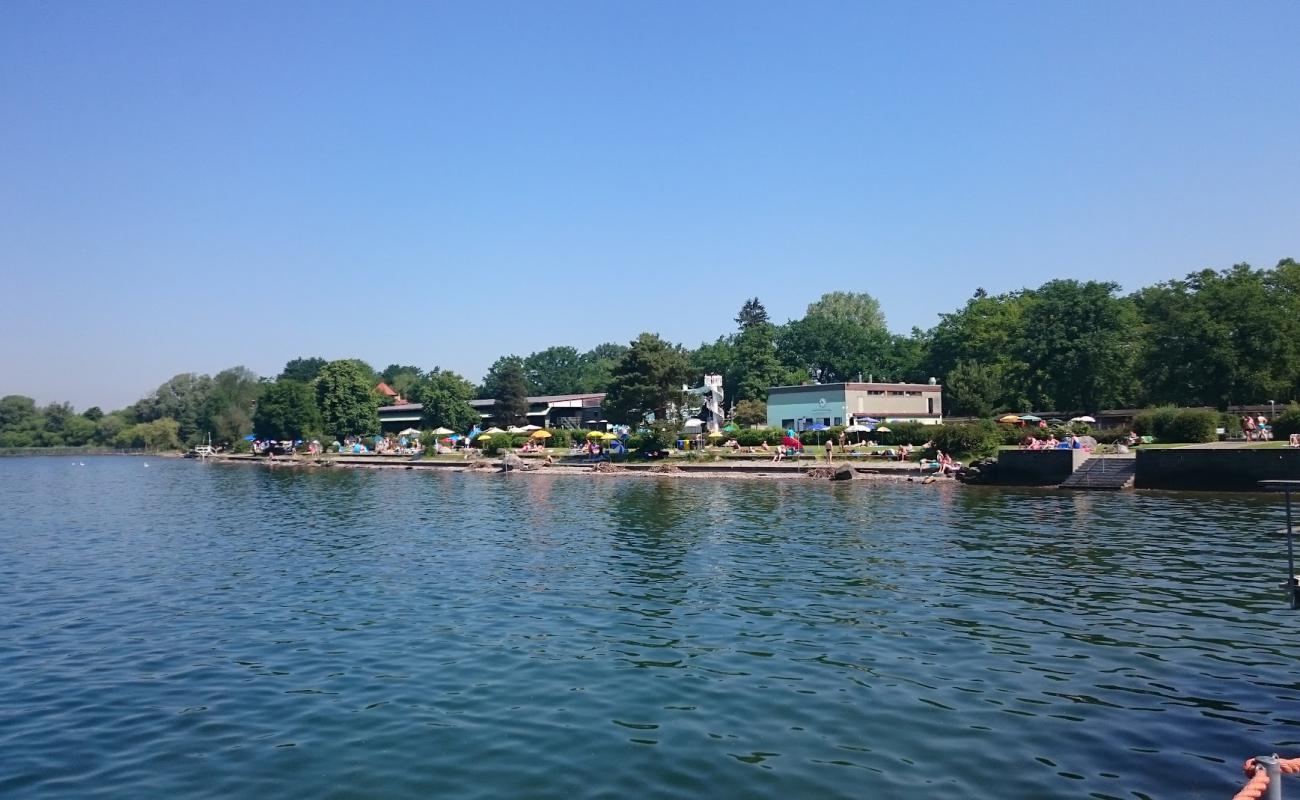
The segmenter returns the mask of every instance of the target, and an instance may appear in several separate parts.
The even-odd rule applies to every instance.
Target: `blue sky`
[[[239,363],[268,375],[299,354],[443,366],[477,379],[495,357],[564,343],[583,348],[650,330],[692,346],[726,332],[741,301],[756,294],[782,322],[826,290],[871,291],[896,330],[930,326],[981,287],[1000,292],[1061,276],[1113,280],[1130,289],[1199,269],[1300,257],[1300,82],[1294,60],[1300,3],[1095,2],[769,3],[620,2],[492,3],[57,3],[10,0],[0,6],[0,393],[108,407],[130,403],[178,371],[214,372]]]

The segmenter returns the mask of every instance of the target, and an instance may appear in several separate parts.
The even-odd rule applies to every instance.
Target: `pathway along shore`
[[[699,462],[671,460],[650,462],[592,463],[562,460],[548,465],[537,459],[523,459],[516,456],[515,467],[507,471],[525,474],[614,475],[642,475],[658,477],[691,477],[765,479],[827,480],[844,465],[850,467],[854,478],[898,481],[949,480],[921,473],[915,464],[886,462],[868,463],[843,459],[830,462],[808,458],[794,461],[774,462],[764,459]],[[349,456],[343,455],[263,457],[246,454],[218,454],[205,458],[209,462],[265,466],[275,468],[326,468],[436,470],[456,472],[501,472],[505,462],[504,458],[450,459],[415,459],[405,456]]]

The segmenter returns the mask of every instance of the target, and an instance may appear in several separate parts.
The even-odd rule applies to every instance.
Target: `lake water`
[[[1239,787],[1240,761],[1259,752],[1300,752],[1300,614],[1286,610],[1278,586],[1284,567],[1279,504],[1257,497],[1057,493],[911,485],[444,474],[410,471],[294,471],[139,458],[0,458],[0,797],[435,797],[1056,798],[1228,797]]]

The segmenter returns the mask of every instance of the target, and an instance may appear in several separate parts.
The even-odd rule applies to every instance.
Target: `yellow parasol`
[[[997,422],[1002,423],[1008,423],[1010,424],[1019,423],[1021,420],[1019,416],[1014,414],[1008,414],[998,418]]]
[[[548,439],[552,437],[552,435],[549,431],[543,430],[536,430],[531,434],[531,438],[538,439]]]
[[[724,438],[725,435],[719,431],[712,431],[707,434],[707,437],[711,439],[718,438]]]

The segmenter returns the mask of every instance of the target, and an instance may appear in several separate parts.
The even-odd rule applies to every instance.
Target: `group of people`
[[[1241,417],[1242,434],[1247,442],[1260,441],[1272,441],[1272,430],[1267,418],[1262,415],[1254,416],[1248,414]]]
[[[1035,450],[1069,449],[1082,450],[1090,450],[1091,448],[1082,442],[1078,436],[1072,434],[1064,439],[1059,439],[1053,434],[1043,439],[1031,436],[1024,440],[1021,445],[1022,449]]]

